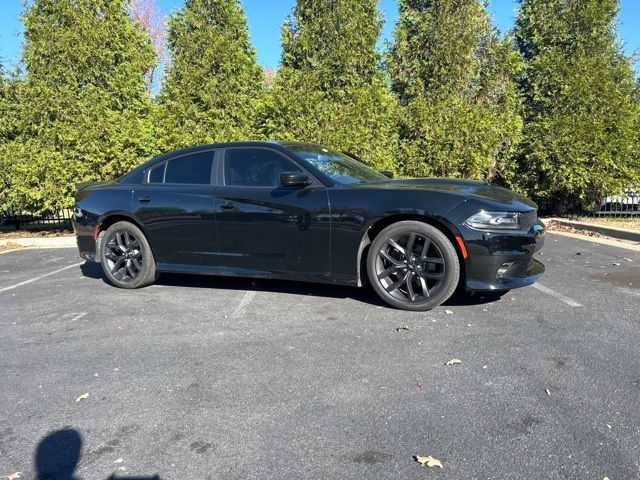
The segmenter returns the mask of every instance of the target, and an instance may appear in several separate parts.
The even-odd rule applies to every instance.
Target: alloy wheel
[[[130,282],[136,279],[142,270],[143,264],[143,258],[142,249],[139,240],[130,232],[126,230],[115,231],[109,239],[106,245],[105,259],[109,270],[115,279],[125,282]]]
[[[426,236],[418,233],[411,233],[387,239],[378,252],[375,265],[375,272],[378,280],[389,295],[400,301],[414,303],[423,302],[438,294],[445,284],[446,266],[444,256],[438,246]]]

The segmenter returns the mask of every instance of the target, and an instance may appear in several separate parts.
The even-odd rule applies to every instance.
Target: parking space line
[[[244,313],[245,308],[247,307],[256,295],[256,291],[247,291],[239,303],[230,315],[232,318],[236,318],[241,317]]]
[[[0,289],[0,293],[12,290],[17,288],[37,281],[42,279],[56,274],[69,269],[77,267],[85,263],[84,262],[80,262],[75,264],[66,266],[62,268],[56,270],[33,278],[26,280],[10,286],[6,287]]]
[[[536,283],[531,286],[544,293],[554,297],[566,304],[572,307],[582,307],[583,305],[568,297],[553,290],[538,283]]]

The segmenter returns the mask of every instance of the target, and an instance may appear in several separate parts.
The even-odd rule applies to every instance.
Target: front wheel
[[[110,283],[120,288],[131,289],[144,287],[153,283],[157,277],[155,260],[149,244],[143,232],[135,225],[125,220],[114,224],[107,229],[100,243],[100,259],[103,270]]]
[[[378,295],[388,304],[399,309],[415,311],[425,311],[439,306],[451,296],[457,287],[460,276],[460,265],[454,246],[442,232],[433,226],[418,221],[403,221],[392,225],[383,230],[374,240],[370,247],[367,259],[367,270],[370,282]]]

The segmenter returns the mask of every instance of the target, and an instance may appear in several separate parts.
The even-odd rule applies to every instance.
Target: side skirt
[[[157,272],[168,273],[192,274],[252,278],[258,278],[275,279],[340,285],[349,286],[358,286],[358,282],[356,277],[341,276],[336,276],[328,274],[285,271],[273,271],[246,269],[235,269],[227,267],[185,264],[159,263],[156,266]]]

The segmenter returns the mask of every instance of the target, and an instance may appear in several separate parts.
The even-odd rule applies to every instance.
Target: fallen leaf
[[[75,403],[77,403],[81,401],[81,400],[85,400],[89,398],[89,393],[86,393],[77,397]]]
[[[620,266],[621,264],[617,262],[614,262],[610,265],[615,266]]]
[[[549,397],[550,393],[549,389],[545,389],[545,392]]]
[[[583,255],[582,254],[581,252],[578,252],[574,255],[579,256]]]
[[[431,456],[423,456],[417,455],[413,458],[422,466],[430,467],[431,468],[436,467],[442,469],[443,469],[443,466],[441,462],[437,459]]]
[[[115,460],[114,463],[118,464],[123,462],[123,458],[119,458]]]
[[[604,276],[611,276],[612,274],[610,272],[606,272],[605,271]]]
[[[420,381],[419,380],[416,384],[416,385],[420,391],[423,391],[424,389],[424,384]]]
[[[485,365],[481,368],[486,369],[488,368],[488,365]]]
[[[8,480],[17,480],[21,479],[21,472],[15,472],[15,473],[1,478],[5,478]]]
[[[629,258],[624,257],[626,258],[623,259],[629,262],[633,262],[633,260]]]
[[[445,314],[448,315],[452,315],[454,312],[450,310],[445,310]]]
[[[396,331],[400,332],[401,331],[409,331],[410,329],[408,325],[401,325],[403,326],[396,327]]]
[[[461,365],[463,362],[460,360],[455,358],[446,362],[445,366],[457,365]]]

